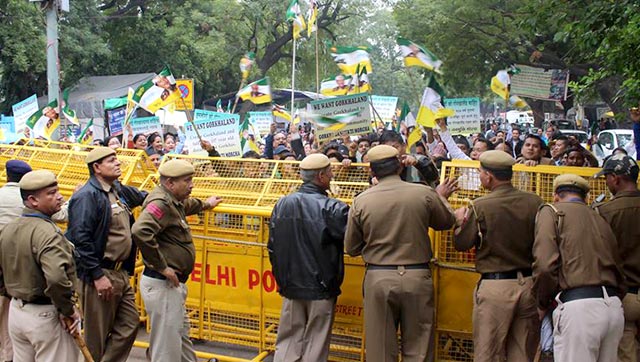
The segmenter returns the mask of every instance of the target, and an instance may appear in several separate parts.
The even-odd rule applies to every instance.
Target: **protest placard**
[[[194,128],[194,124],[203,140],[209,141],[216,149],[222,157],[237,157],[241,156],[239,128],[239,115],[235,114],[221,113],[196,109],[194,115],[194,122],[185,124],[186,143],[185,145],[191,154],[200,154],[205,153],[200,144],[200,141]]]
[[[106,110],[108,121],[108,125],[111,136],[118,136],[123,134],[123,123],[125,119],[126,113],[126,107],[121,107],[114,109]]]
[[[14,132],[18,134],[23,134],[24,130],[26,126],[26,121],[28,118],[39,110],[37,101],[37,97],[35,94],[31,96],[13,105],[12,104],[12,108],[14,119]]]
[[[480,100],[479,98],[452,98],[444,100],[444,107],[455,110],[455,115],[447,118],[447,127],[452,135],[461,134],[467,136],[472,133],[481,132],[481,127]]]
[[[248,112],[247,115],[249,118],[250,122],[253,126],[256,131],[260,133],[260,135],[265,135],[269,133],[271,124],[274,120],[273,113],[271,112]]]
[[[561,101],[567,98],[569,75],[569,71],[560,69],[546,69],[517,64],[516,66],[521,72],[511,75],[511,82],[510,93],[518,96],[551,101]]]
[[[131,118],[130,123],[133,135],[140,134],[138,133],[148,135],[153,133],[163,134],[162,130],[162,126],[159,120],[159,117],[154,116],[150,117]]]
[[[307,109],[312,118],[318,115],[333,118],[338,118],[343,115],[354,114],[358,114],[354,117],[349,117],[349,122],[343,127],[338,130],[330,129],[335,127],[328,127],[318,126],[316,133],[317,140],[322,143],[330,140],[336,137],[342,132],[347,132],[350,136],[371,133],[371,110],[369,102],[369,95],[365,92],[360,94],[337,97],[314,101],[310,102]]]
[[[383,122],[387,125],[392,122],[392,119],[396,111],[398,97],[385,96],[371,95],[371,100],[377,114],[381,117]]]

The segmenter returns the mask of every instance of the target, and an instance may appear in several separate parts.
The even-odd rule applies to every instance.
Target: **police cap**
[[[56,175],[52,172],[48,170],[38,170],[29,172],[23,176],[19,184],[20,189],[26,191],[35,191],[40,190],[47,187],[57,185]]]
[[[377,146],[370,148],[367,154],[369,162],[374,162],[381,161],[386,159],[393,158],[398,156],[398,150],[392,146],[386,145],[377,145]]]
[[[508,154],[503,151],[497,150],[484,151],[480,156],[479,160],[483,168],[490,170],[503,171],[511,170],[513,165],[515,164],[515,160]]]
[[[29,164],[21,160],[9,160],[6,164],[6,172],[9,174],[20,176],[32,171],[32,169]]]
[[[117,154],[116,153],[116,151],[110,148],[106,147],[97,147],[90,151],[87,155],[85,159],[86,164],[90,164],[103,159],[109,156]]]
[[[574,174],[564,174],[557,176],[554,180],[553,184],[554,192],[557,192],[559,188],[567,187],[578,188],[586,193],[590,191],[590,187],[588,182],[582,177]]]
[[[173,159],[162,164],[159,168],[159,172],[161,176],[174,178],[179,177],[188,176],[194,174],[195,172],[194,166],[190,163],[184,160],[177,159]]]
[[[305,157],[300,164],[300,169],[307,170],[312,170],[323,169],[330,165],[329,159],[326,155],[319,153],[314,153],[316,154],[311,154]]]

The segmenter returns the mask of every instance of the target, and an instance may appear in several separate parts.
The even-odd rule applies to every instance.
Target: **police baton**
[[[76,344],[79,348],[85,359],[85,362],[95,362],[88,348],[84,339],[78,330],[75,327],[71,333],[71,334]],[[64,319],[66,325],[70,330],[74,323],[74,322],[67,320],[69,319]]]

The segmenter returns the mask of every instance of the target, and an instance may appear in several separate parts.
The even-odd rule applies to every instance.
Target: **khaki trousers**
[[[148,277],[143,275],[140,282],[141,295],[151,324],[150,345],[150,353],[152,362],[197,362],[192,342],[189,338],[190,324],[185,305],[187,293],[187,286],[181,282],[178,287],[170,287],[167,281]]]
[[[122,270],[118,271],[103,269],[105,275],[111,281],[113,288],[113,295],[111,299],[106,301],[98,297],[96,288],[93,283],[83,283],[82,294],[82,305],[84,316],[85,341],[94,360],[102,362],[126,362],[136,337],[139,323],[139,313],[135,304],[135,294],[129,282],[129,277],[126,271]]]
[[[554,355],[555,361],[564,362],[609,362],[616,361],[618,346],[623,334],[624,324],[624,318],[622,304],[618,297],[609,297],[603,287],[604,298],[593,298],[581,299],[562,303],[557,295],[556,300],[559,304],[553,313],[554,337]]]
[[[513,362],[529,362],[534,359],[540,339],[540,323],[537,313],[536,301],[532,292],[533,278],[521,276],[517,279],[503,280],[481,280],[476,289],[474,301],[473,318],[474,362],[506,361]]]
[[[79,362],[80,352],[71,335],[64,330],[59,319],[59,314],[54,305],[47,305],[25,304],[21,301],[14,299],[10,302],[9,321],[9,331],[13,345],[13,362]]]
[[[402,362],[422,362],[431,358],[433,346],[434,318],[434,308],[433,285],[431,277],[431,271],[427,269],[414,269],[404,270],[400,266],[400,270],[391,270],[367,269],[363,285],[364,296],[365,340],[366,358],[368,362],[397,362],[399,351],[397,331],[400,325]]]
[[[8,320],[10,304],[11,299],[0,295],[0,362],[9,361],[13,360],[13,350],[8,328]]]
[[[636,336],[638,332],[638,325],[640,322],[640,297],[637,293],[633,294],[629,293],[624,297],[623,301],[624,319],[625,319],[623,336],[618,349],[618,361],[623,362],[637,362],[637,352],[638,344],[636,340]]]
[[[274,362],[319,362],[328,360],[332,324],[334,319],[336,298],[321,300],[295,300],[283,298],[283,302],[277,336]]]

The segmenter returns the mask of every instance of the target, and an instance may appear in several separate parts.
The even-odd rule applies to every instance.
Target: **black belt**
[[[122,261],[112,261],[107,259],[103,259],[100,264],[101,268],[108,269],[116,271],[118,271],[122,269],[123,263]]]
[[[513,279],[518,279],[518,273],[521,273],[523,277],[528,277],[532,275],[532,269],[524,269],[522,270],[517,270],[505,272],[482,273],[482,279],[496,280]]]
[[[576,300],[591,298],[602,298],[604,297],[602,289],[602,286],[586,286],[584,287],[579,287],[566,290],[561,292],[559,299],[564,303],[571,301]],[[618,296],[618,290],[615,288],[606,286],[605,289],[609,296]]]
[[[430,268],[428,263],[423,263],[419,264],[399,265],[383,265],[367,264],[367,269],[374,270],[397,270],[401,268],[408,269],[406,270],[413,269],[428,269]]]
[[[148,277],[156,279],[165,280],[167,279],[164,275],[154,270],[147,268],[145,268],[142,274]],[[181,283],[185,283],[188,279],[188,274],[186,277],[182,277],[181,274],[180,274],[176,272],[176,275]]]
[[[639,290],[639,287],[629,287],[628,289],[628,293],[633,294],[638,294]]]
[[[15,300],[22,302],[23,305],[26,304],[45,305],[49,305],[53,304],[50,298],[49,298],[45,296],[40,296],[42,297],[38,297],[31,301],[28,301],[14,297]]]

